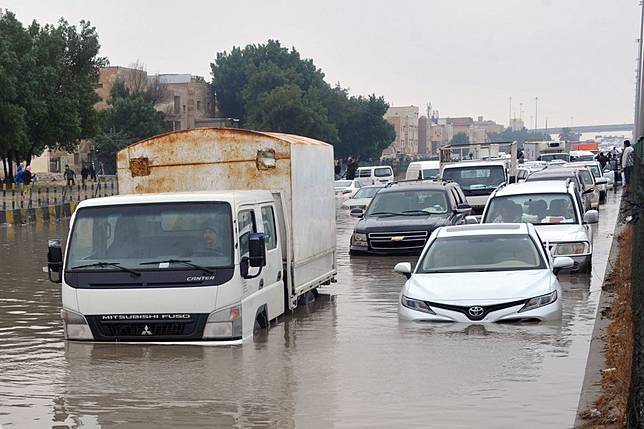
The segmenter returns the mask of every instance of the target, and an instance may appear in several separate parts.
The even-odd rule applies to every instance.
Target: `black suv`
[[[351,216],[362,218],[357,224],[351,239],[350,254],[378,254],[383,255],[406,254],[420,254],[432,231],[441,226],[464,224],[466,216],[471,215],[471,208],[467,203],[463,192],[456,182],[403,181],[388,184],[376,194],[366,210],[352,209]]]

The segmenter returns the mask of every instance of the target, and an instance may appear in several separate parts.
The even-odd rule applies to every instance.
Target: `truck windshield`
[[[213,268],[233,266],[231,207],[226,203],[209,203],[158,203],[142,205],[123,205],[81,208],[77,212],[70,241],[66,269],[74,271],[94,270],[109,271],[118,271],[124,268],[140,271],[155,269],[184,269],[195,266]],[[169,260],[181,262],[175,264]],[[161,261],[154,264],[149,261]]]
[[[483,190],[490,191],[496,188],[505,181],[504,167],[500,165],[492,165],[488,166],[468,166],[445,168],[443,172],[443,180],[452,181],[458,183],[467,196],[473,191]]]
[[[554,193],[550,194],[530,194],[506,196],[493,198],[489,203],[483,223],[532,223],[536,225],[565,224],[573,224],[578,222],[573,200],[570,194],[566,193]]]

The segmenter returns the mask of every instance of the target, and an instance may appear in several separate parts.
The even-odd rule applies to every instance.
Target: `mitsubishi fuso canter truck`
[[[119,152],[117,158],[119,196],[92,199],[81,202],[70,219],[70,229],[64,253],[59,240],[49,240],[48,267],[50,280],[62,283],[62,314],[65,336],[68,340],[147,343],[238,344],[251,337],[256,328],[267,328],[271,321],[297,305],[299,296],[336,280],[336,240],[333,147],[325,143],[301,136],[236,129],[203,128],[168,133],[135,143]]]

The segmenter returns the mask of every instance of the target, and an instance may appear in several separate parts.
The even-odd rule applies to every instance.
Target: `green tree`
[[[239,119],[244,127],[261,130],[268,130],[299,134],[322,140],[335,145],[336,155],[344,156],[351,155],[366,158],[379,157],[382,150],[395,139],[394,130],[383,118],[388,106],[382,97],[350,97],[347,90],[337,85],[333,88],[324,81],[324,75],[310,59],[302,59],[296,50],[282,47],[278,41],[269,40],[266,44],[248,45],[244,48],[234,47],[230,53],[225,52],[217,54],[215,62],[211,64],[213,78],[212,86],[219,109],[224,116]]]
[[[146,101],[142,95],[126,95],[111,98],[109,108],[99,112],[100,132],[95,139],[97,153],[99,161],[103,163],[105,171],[111,173],[115,172],[116,166],[116,153],[131,143],[165,132],[164,114],[155,110],[153,105],[150,101]]]
[[[469,136],[466,135],[468,134],[462,133],[458,133],[450,140],[449,144],[455,146],[462,146],[469,145],[470,143]]]

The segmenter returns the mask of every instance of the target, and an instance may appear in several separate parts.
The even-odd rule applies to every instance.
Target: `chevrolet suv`
[[[465,223],[465,219],[471,212],[471,207],[467,204],[465,196],[457,183],[420,181],[403,181],[389,184],[376,194],[366,210],[358,209],[351,210],[351,215],[360,218],[351,237],[350,254],[376,254],[383,255],[406,254],[420,254],[431,233],[438,227]]]

